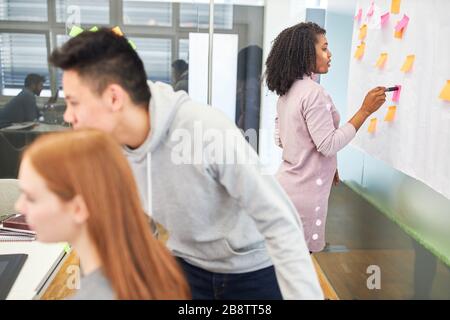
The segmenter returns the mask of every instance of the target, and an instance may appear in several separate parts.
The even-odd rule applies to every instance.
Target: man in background
[[[183,60],[179,59],[174,61],[171,66],[172,66],[172,73],[173,85],[174,91],[185,90],[183,91],[188,92],[188,64]]]
[[[37,74],[28,74],[25,79],[24,88],[19,94],[7,103],[0,111],[0,123],[17,123],[38,120],[39,114],[36,102],[36,96],[39,96],[42,90],[45,79],[44,77]]]

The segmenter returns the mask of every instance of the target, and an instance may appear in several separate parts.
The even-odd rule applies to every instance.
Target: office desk
[[[0,178],[17,178],[20,156],[25,147],[35,140],[40,135],[46,133],[62,131],[68,130],[69,128],[65,126],[53,124],[46,124],[40,123],[32,129],[18,130],[9,130],[5,128],[0,129]]]
[[[66,299],[70,297],[76,293],[77,289],[75,287],[67,285],[73,283],[73,278],[77,270],[75,269],[80,267],[80,261],[78,256],[74,250],[72,250],[66,254],[64,261],[56,274],[43,294],[40,298],[42,300],[59,300]]]
[[[66,256],[64,248],[64,244],[45,244],[35,241],[30,242],[0,242],[0,254],[16,254],[21,253],[29,255],[8,295],[7,300],[24,300],[39,299],[46,289],[59,269]]]

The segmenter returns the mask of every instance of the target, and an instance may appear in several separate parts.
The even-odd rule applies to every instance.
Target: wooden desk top
[[[71,250],[68,256],[53,280],[45,292],[41,297],[41,300],[61,300],[71,296],[75,293],[76,289],[70,289],[67,285],[69,278],[73,273],[72,266],[79,267],[79,259],[77,255],[74,250]]]

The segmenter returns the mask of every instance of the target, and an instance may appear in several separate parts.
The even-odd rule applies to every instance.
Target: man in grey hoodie
[[[175,92],[168,84],[147,82],[142,61],[126,39],[106,29],[95,32],[84,32],[68,41],[63,47],[54,51],[49,59],[50,63],[64,70],[63,84],[67,107],[64,117],[75,129],[89,127],[109,132],[122,145],[136,178],[145,211],[168,231],[167,246],[179,260],[185,271],[194,299],[324,299],[304,238],[302,226],[294,207],[274,178],[261,173],[258,157],[232,122],[216,109],[195,102],[183,91]]]

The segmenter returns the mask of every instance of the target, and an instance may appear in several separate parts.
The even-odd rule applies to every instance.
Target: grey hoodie
[[[125,153],[132,167],[146,211],[151,213],[152,218],[163,226],[169,233],[167,245],[174,255],[184,259],[191,264],[211,272],[224,273],[243,273],[257,270],[274,265],[277,278],[284,299],[324,299],[304,238],[302,227],[295,208],[274,178],[261,173],[258,156],[244,139],[240,131],[217,109],[192,101],[184,91],[175,92],[168,84],[148,82],[152,96],[149,104],[151,129],[149,136],[139,148],[131,150],[125,146]],[[246,161],[227,163],[224,159],[229,156],[235,156]],[[233,139],[225,139],[229,135]]]

